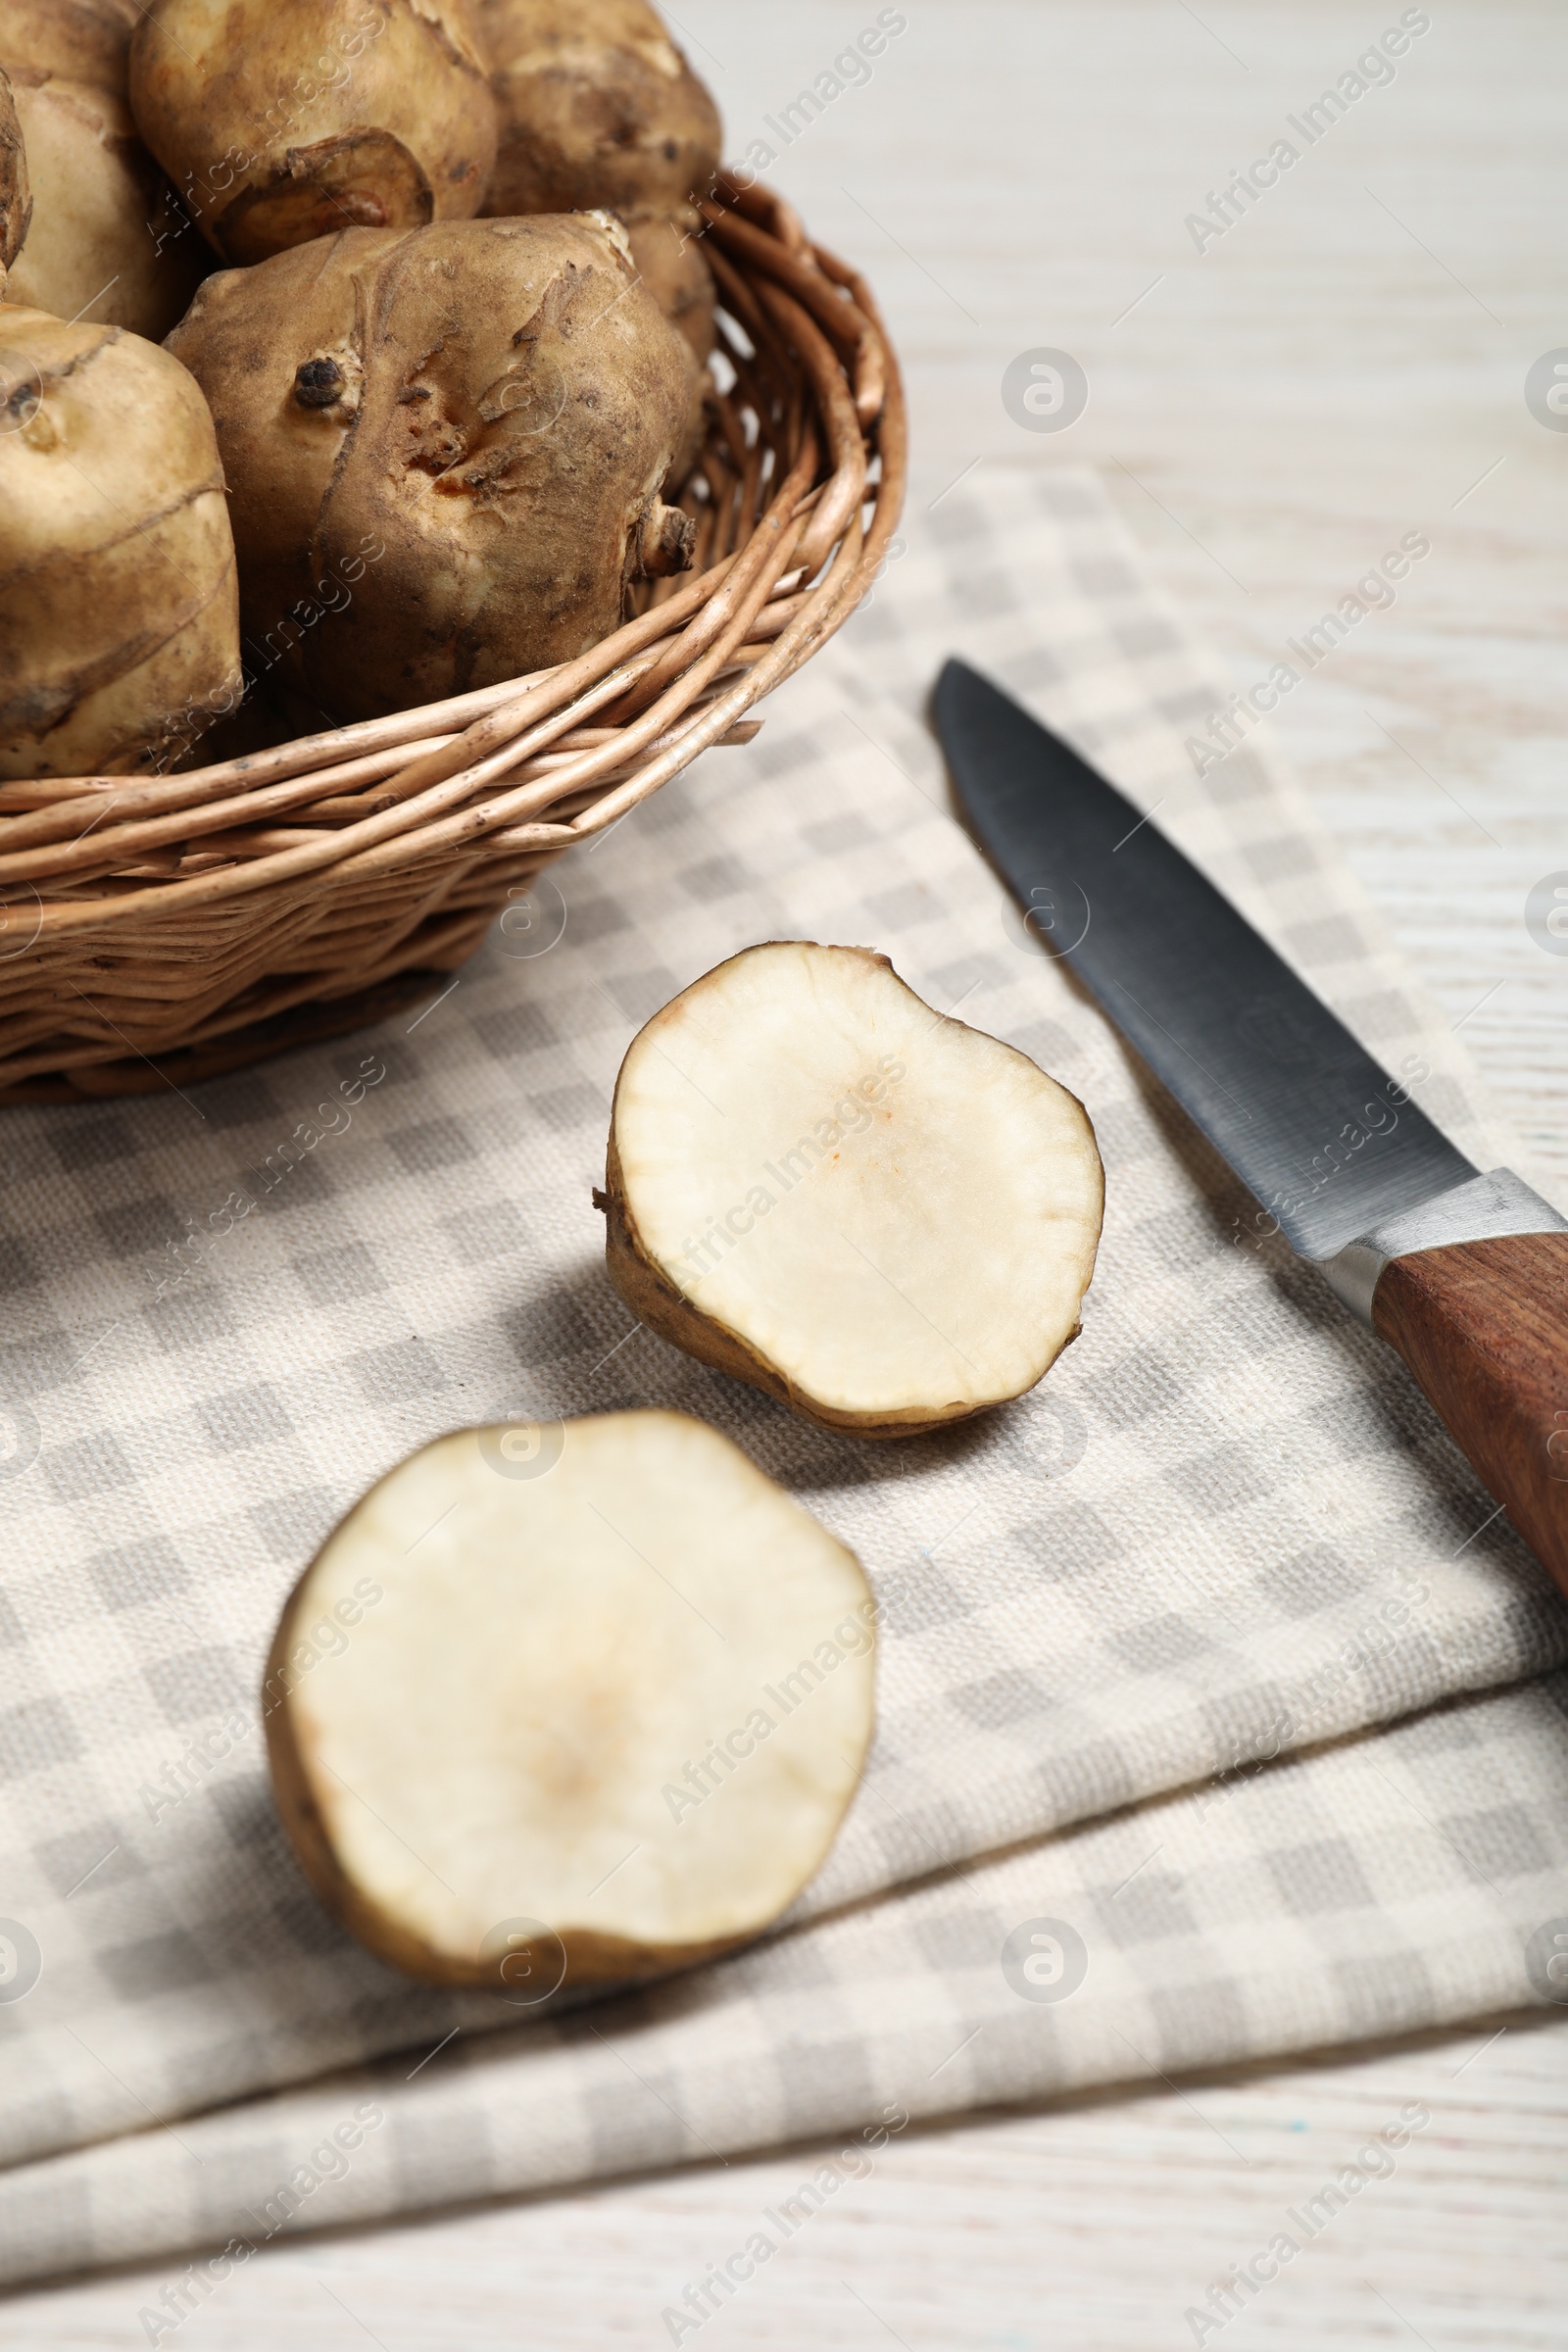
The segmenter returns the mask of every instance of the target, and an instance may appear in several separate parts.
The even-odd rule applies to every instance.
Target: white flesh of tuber
[[[909,1434],[962,1418],[1031,1389],[1076,1333],[1101,1231],[1104,1181],[1091,1124],[1080,1102],[1018,1051],[933,1010],[898,978],[886,958],[863,950],[784,941],[748,949],[685,990],[650,1021],[628,1049],[616,1086],[607,1169],[608,1267],[624,1299],[646,1324],[693,1354],[768,1392],[813,1421],[877,1437]]]

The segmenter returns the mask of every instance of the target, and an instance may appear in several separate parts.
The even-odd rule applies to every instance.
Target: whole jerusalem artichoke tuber
[[[211,416],[190,374],[160,348],[119,328],[61,319],[8,304],[0,309],[0,777],[125,773],[164,765],[177,758],[212,715],[237,703],[240,687],[234,555]]]
[[[9,76],[19,127],[25,144],[33,211],[24,253],[16,256],[6,299],[67,319],[85,316],[158,341],[187,308],[207,260],[205,249],[138,134],[127,104],[128,44],[138,11],[129,0],[0,0],[0,69]]]
[[[143,136],[169,172],[211,245],[227,264],[248,265],[304,242],[358,225],[403,228],[473,216],[480,205],[495,154],[496,111],[466,0],[155,0],[131,45],[131,104]]]
[[[586,215],[438,224],[405,234],[360,228],[207,280],[169,346],[200,382],[215,415],[240,558],[247,644],[343,718],[375,715],[571,659],[618,626],[635,576],[685,567],[694,526],[659,497],[686,425],[690,356],[637,277],[618,222]]]

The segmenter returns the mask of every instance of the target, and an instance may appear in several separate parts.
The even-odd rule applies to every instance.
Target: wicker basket
[[[745,714],[843,624],[872,580],[898,520],[905,479],[906,426],[896,364],[871,296],[858,276],[810,241],[782,200],[722,181],[705,209],[730,388],[710,394],[708,440],[681,501],[698,524],[694,572],[639,591],[642,609],[609,639],[571,663],[446,701],[157,780],[87,778],[0,785],[0,1102],[89,1099],[184,1083],[368,1022],[428,991],[471,955],[499,910],[564,849],[610,826],[709,747],[757,732]]]

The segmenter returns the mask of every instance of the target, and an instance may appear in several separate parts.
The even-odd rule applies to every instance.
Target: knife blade
[[[1279,1226],[1296,1253],[1315,1263],[1344,1301],[1399,1351],[1468,1456],[1545,1564],[1568,1591],[1568,1220],[1507,1168],[1482,1172],[1444,1135],[1413,1099],[1425,1065],[1389,1071],[1158,827],[1068,746],[971,667],[950,660],[938,680],[933,712],[958,799],[977,840],[1023,908],[1026,925],[1046,951],[1064,961]]]

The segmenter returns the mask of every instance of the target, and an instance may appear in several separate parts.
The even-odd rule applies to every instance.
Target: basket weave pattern
[[[470,956],[499,910],[565,849],[614,823],[710,746],[756,733],[746,713],[841,627],[874,577],[899,518],[906,469],[906,426],[896,362],[864,281],[808,238],[783,200],[722,181],[703,210],[731,386],[709,391],[707,442],[680,500],[698,527],[692,573],[639,591],[640,611],[586,656],[547,671],[173,776],[0,784],[0,1101],[80,1099],[140,1092],[232,1068],[289,1045],[352,1028],[420,995]]]

